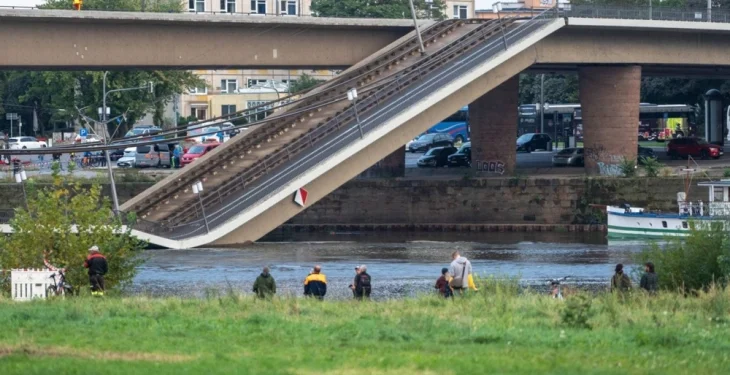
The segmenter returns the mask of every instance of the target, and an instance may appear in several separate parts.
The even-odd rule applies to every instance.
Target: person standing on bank
[[[653,294],[657,292],[658,288],[658,277],[655,272],[655,268],[652,262],[647,262],[645,265],[645,272],[642,276],[640,280],[640,287],[648,292]]]
[[[468,289],[468,278],[472,273],[472,266],[470,262],[466,257],[460,256],[460,252],[456,251],[451,254],[453,260],[449,268],[449,273],[452,277],[451,284],[452,289],[462,294]]]
[[[327,289],[327,285],[326,276],[321,273],[321,265],[316,265],[313,270],[313,272],[306,277],[304,283],[304,295],[313,297],[322,300],[326,294]]]
[[[264,267],[261,274],[257,278],[254,283],[253,288],[253,292],[256,293],[259,298],[263,299],[267,298],[269,299],[273,297],[276,293],[276,284],[274,278],[270,275],[270,271],[268,267]]]
[[[89,254],[83,266],[88,269],[88,273],[91,286],[91,294],[94,296],[103,296],[105,291],[104,282],[104,276],[108,271],[108,264],[106,259],[99,251],[98,246],[94,245],[89,250]]]
[[[349,285],[349,287],[352,291],[353,293],[353,297],[356,297],[355,288],[356,282],[357,284],[357,280],[359,273],[359,266],[356,266],[355,269],[355,276],[353,280],[352,284]]]
[[[621,292],[628,292],[631,288],[631,281],[629,277],[623,272],[623,264],[617,264],[615,268],[615,273],[611,280],[611,291],[614,292],[616,291]]]
[[[365,265],[361,265],[358,270],[358,274],[355,279],[355,288],[354,290],[355,298],[359,300],[369,299],[371,294],[371,277],[367,272],[367,268]]]

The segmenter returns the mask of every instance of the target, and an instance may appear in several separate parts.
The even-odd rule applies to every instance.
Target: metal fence
[[[601,6],[594,5],[567,5],[559,12],[566,17],[613,19],[648,20],[682,21],[689,22],[705,22],[726,23],[730,22],[730,12],[725,10],[717,9],[712,9],[709,13],[707,8],[678,8],[658,6],[651,7],[647,6],[641,7]]]

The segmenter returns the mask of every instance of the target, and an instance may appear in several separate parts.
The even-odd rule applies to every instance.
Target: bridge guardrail
[[[713,8],[708,18],[708,8],[681,8],[661,6],[645,7],[630,7],[587,5],[570,5],[566,4],[564,8],[560,10],[561,14],[567,17],[592,18],[615,19],[642,20],[654,20],[698,22],[730,23],[730,12],[719,8]]]

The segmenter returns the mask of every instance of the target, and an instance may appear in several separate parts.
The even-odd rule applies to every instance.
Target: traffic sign
[[[302,207],[305,206],[308,194],[307,190],[303,188],[299,188],[295,193],[294,202]]]
[[[18,114],[16,113],[6,113],[6,120],[12,121],[14,120],[18,120]]]
[[[79,132],[79,135],[82,137],[86,137],[88,136],[88,132],[86,128],[81,128]]]

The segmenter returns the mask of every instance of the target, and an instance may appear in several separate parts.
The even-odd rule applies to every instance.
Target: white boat
[[[674,213],[651,212],[642,208],[631,207],[627,204],[622,207],[606,206],[608,238],[613,239],[644,238],[680,237],[689,236],[690,226],[705,225],[715,222],[723,225],[730,217],[730,180],[722,180],[718,181],[702,182],[697,185],[709,189],[709,201],[688,201],[686,192],[677,193],[678,212]]]

